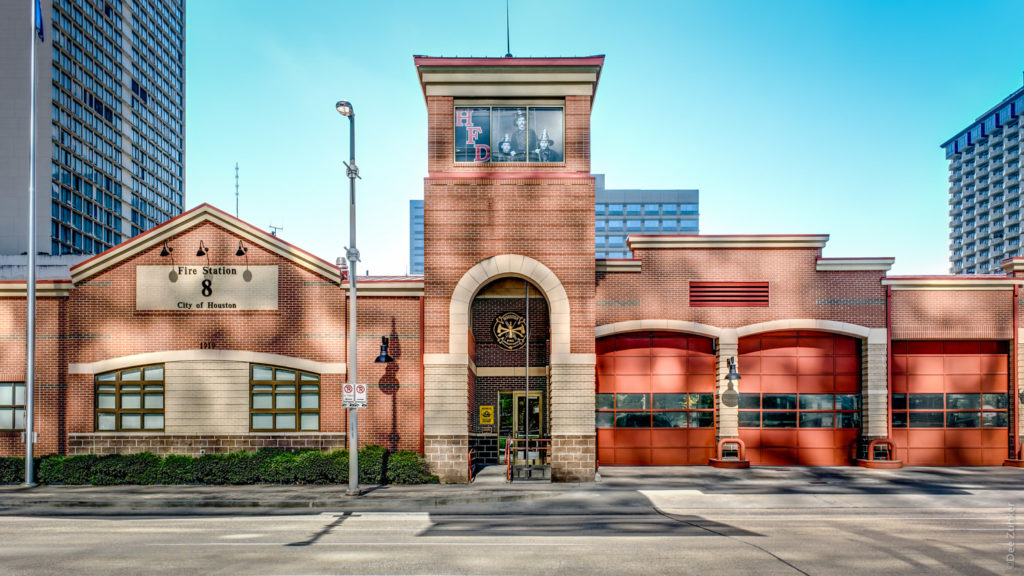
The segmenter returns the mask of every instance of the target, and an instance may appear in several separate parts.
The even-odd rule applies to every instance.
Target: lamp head
[[[388,353],[389,343],[389,339],[386,337],[382,337],[382,341],[380,353],[378,357],[375,360],[376,363],[390,363],[395,361]]]
[[[336,103],[336,109],[342,116],[350,117],[354,115],[354,111],[353,107],[351,103],[345,100],[341,100]]]
[[[166,239],[163,243],[163,247],[160,254],[161,257],[166,257],[170,255],[173,251],[173,247],[169,247],[167,244]]]
[[[240,239],[239,243],[239,246],[237,250],[235,255],[239,257],[244,256],[246,256],[248,248],[244,246],[242,241]]]
[[[197,251],[196,256],[204,256],[208,254],[209,249],[205,246],[204,241],[201,240],[200,245]]]
[[[728,367],[729,371],[725,378],[731,384],[741,379],[741,377],[737,370],[735,357],[731,357],[727,362]]]

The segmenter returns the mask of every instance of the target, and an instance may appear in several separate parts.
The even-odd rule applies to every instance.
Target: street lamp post
[[[357,382],[358,351],[357,340],[357,262],[359,262],[359,253],[356,247],[356,179],[360,177],[355,159],[355,122],[354,109],[350,102],[342,100],[337,102],[336,109],[341,115],[347,117],[350,123],[350,161],[345,163],[347,176],[350,180],[350,241],[345,253],[349,263],[350,300],[349,313],[349,352],[347,369],[349,385],[354,389]],[[358,434],[358,423],[357,408],[353,405],[348,408],[349,466],[349,482],[348,495],[359,495]]]

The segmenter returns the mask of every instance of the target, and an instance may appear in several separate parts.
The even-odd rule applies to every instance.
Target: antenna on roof
[[[282,226],[275,226],[272,224],[270,224],[269,227],[271,230],[271,234],[276,237],[279,230],[283,230],[285,228]]]
[[[507,48],[507,52],[505,56],[507,59],[512,57],[510,50],[510,39],[509,16],[509,0],[506,0],[506,26]]]
[[[235,170],[235,184],[236,206],[236,218],[240,217],[239,216],[239,195],[238,172],[238,164],[236,161]]]

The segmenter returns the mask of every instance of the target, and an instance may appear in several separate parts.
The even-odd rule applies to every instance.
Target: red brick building
[[[368,406],[359,417],[360,442],[421,451],[445,481],[467,481],[471,462],[498,462],[510,437],[535,437],[554,481],[593,479],[596,465],[707,465],[721,439],[740,439],[752,464],[844,465],[864,456],[871,439],[892,439],[898,458],[908,465],[993,465],[1020,457],[1018,288],[1024,260],[1007,261],[1007,276],[888,277],[891,258],[821,258],[828,236],[630,236],[631,260],[594,260],[594,180],[590,174],[590,115],[604,58],[415,58],[428,113],[428,173],[424,181],[425,276],[371,277],[359,281],[359,351],[366,360],[376,357],[380,336],[389,336],[394,364],[360,363],[358,381],[370,383]],[[347,425],[340,389],[346,374],[347,286],[336,267],[205,204],[75,267],[66,280],[39,282],[36,407],[37,453],[139,452],[198,454],[266,446],[332,448],[345,446]],[[0,282],[0,455],[22,455],[25,364],[25,282]],[[727,381],[728,362],[735,357],[741,380]]]

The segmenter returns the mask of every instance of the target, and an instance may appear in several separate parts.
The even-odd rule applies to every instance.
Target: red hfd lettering
[[[468,126],[466,129],[467,135],[466,144],[474,144],[482,131],[482,127],[478,126]]]
[[[474,161],[479,162],[485,162],[490,159],[491,151],[490,146],[485,144],[476,144],[475,147],[476,155]]]
[[[472,119],[472,110],[468,109],[456,109],[456,119],[455,126],[474,126]]]

